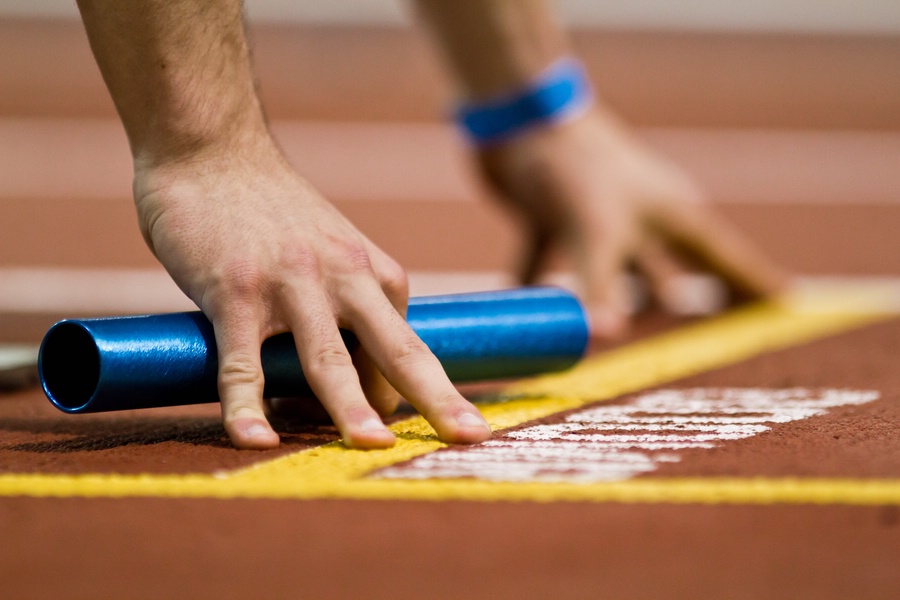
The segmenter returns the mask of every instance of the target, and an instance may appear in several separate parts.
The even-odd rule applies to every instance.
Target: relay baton
[[[39,356],[39,375],[45,394],[56,407],[69,414],[218,402],[217,381],[218,360],[212,325],[200,311],[179,313],[61,321],[50,328],[42,343]],[[583,356],[590,338],[585,312],[575,296],[558,288],[538,287],[489,292],[410,298],[407,316],[409,325],[436,356],[451,380],[456,383],[522,377],[569,368]],[[262,344],[261,359],[265,380],[264,397],[293,397],[313,395],[306,383],[291,333],[283,333],[270,338]],[[358,343],[351,333],[343,331],[343,339],[350,349]]]

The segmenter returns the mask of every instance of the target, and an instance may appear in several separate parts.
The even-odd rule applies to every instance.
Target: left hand
[[[614,338],[627,327],[629,309],[622,300],[627,296],[620,288],[626,271],[633,266],[646,277],[653,296],[662,306],[676,312],[680,301],[679,276],[687,271],[686,257],[713,272],[740,293],[752,297],[771,296],[785,288],[789,278],[741,233],[713,211],[698,188],[684,172],[644,147],[634,136],[611,115],[596,109],[572,121],[536,129],[505,143],[478,151],[478,161],[487,180],[524,223],[527,240],[518,268],[518,278],[522,284],[533,283],[546,268],[551,251],[562,251],[573,263],[596,334]]]

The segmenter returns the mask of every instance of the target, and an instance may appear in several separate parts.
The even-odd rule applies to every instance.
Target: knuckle
[[[294,244],[284,249],[283,254],[281,258],[284,268],[292,274],[300,277],[317,279],[321,273],[319,256],[315,250],[304,244]]]
[[[227,409],[224,414],[226,422],[233,422],[242,419],[258,419],[264,417],[264,413],[260,405],[246,401],[236,403],[232,403]]]
[[[324,371],[352,367],[352,361],[346,347],[337,343],[328,343],[317,349],[312,357],[309,368],[316,371]]]
[[[435,406],[441,410],[446,412],[463,410],[471,404],[456,392],[452,390],[436,397]]]
[[[345,242],[342,249],[343,260],[346,267],[351,273],[372,273],[372,268],[371,259],[367,250],[363,245],[356,242]]]
[[[263,373],[257,362],[248,356],[235,356],[230,358],[222,363],[219,369],[219,381],[220,385],[225,387],[244,386],[262,386],[263,382]]]
[[[427,360],[428,356],[428,348],[417,338],[409,337],[395,345],[391,350],[390,357],[392,362],[402,368],[419,364]]]
[[[268,285],[268,278],[263,268],[257,263],[246,260],[236,260],[228,263],[221,269],[219,287],[227,291],[231,297],[243,299],[258,297],[264,294]]]
[[[378,275],[379,282],[387,297],[393,301],[404,300],[408,298],[409,290],[409,281],[405,270],[395,261],[389,258],[379,270]]]

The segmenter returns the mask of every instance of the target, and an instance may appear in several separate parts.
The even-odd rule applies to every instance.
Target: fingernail
[[[471,413],[464,413],[458,417],[457,422],[460,427],[467,428],[481,427],[482,428],[490,429],[490,427],[486,421],[479,415]]]
[[[358,430],[362,432],[378,431],[386,429],[382,421],[376,418],[370,418],[360,423]]]
[[[269,430],[263,425],[258,423],[254,423],[249,426],[245,429],[245,433],[249,438],[269,437]]]

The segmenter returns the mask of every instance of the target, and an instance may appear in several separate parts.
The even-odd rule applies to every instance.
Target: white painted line
[[[38,350],[36,346],[13,344],[0,344],[0,391],[16,389],[34,384],[37,380],[37,364]]]
[[[560,440],[581,442],[586,441],[593,441],[601,444],[608,443],[624,444],[645,443],[679,443],[702,442],[714,442],[722,440],[734,440],[752,436],[752,431],[726,434],[707,434],[685,435],[674,434],[668,435],[649,434],[635,435],[624,435],[583,434],[563,433],[559,434],[554,437],[545,433],[538,439],[547,440]]]
[[[741,422],[727,425],[702,423],[698,422],[693,424],[677,423],[666,423],[666,419],[660,419],[658,423],[652,424],[648,423],[643,419],[635,419],[634,421],[625,423],[613,421],[608,423],[596,423],[591,426],[591,431],[642,431],[651,432],[674,431],[683,431],[722,434],[734,434],[749,431],[756,433],[764,431],[769,428],[762,425],[754,425]],[[584,426],[578,423],[579,428]],[[770,418],[765,422],[771,422]],[[813,416],[811,411],[809,416]],[[566,432],[561,430],[561,434]]]
[[[2,344],[0,347],[0,371],[10,369],[16,369],[37,364],[38,348],[32,345],[8,344]]]
[[[643,128],[636,131],[647,144],[680,164],[715,203],[840,205],[896,205],[900,202],[899,135],[894,132],[862,131],[800,131],[729,129]],[[477,202],[485,199],[484,188],[473,169],[458,132],[448,123],[397,123],[276,120],[271,127],[289,160],[327,197],[340,202],[368,202],[386,205],[398,202]],[[124,129],[114,118],[34,118],[0,117],[0,202],[6,199],[131,202],[133,169]]]
[[[21,313],[132,314],[196,310],[195,306],[181,291],[162,268],[154,269],[67,269],[45,268],[0,268],[0,311]],[[411,294],[415,296],[503,289],[513,287],[515,283],[506,275],[499,272],[411,272],[409,276]]]
[[[24,268],[0,268],[0,312],[95,314],[136,314],[196,310],[194,304],[188,300],[163,269],[91,269]],[[791,309],[812,312],[819,310],[816,299],[821,296],[831,298],[835,292],[848,289],[852,291],[856,309],[862,312],[900,312],[900,277],[807,277],[798,279],[795,293],[790,297]],[[508,274],[496,271],[410,271],[409,278],[411,295],[416,296],[508,289],[517,285]],[[694,274],[681,277],[678,283],[693,300],[685,305],[681,314],[690,315],[714,314],[723,308],[724,296],[720,293],[721,285],[708,275]],[[639,280],[631,276],[624,283],[629,295],[627,301],[636,312],[645,304],[647,292]],[[578,292],[576,281],[572,273],[554,273],[547,277],[545,282]]]
[[[716,447],[725,442],[748,438],[770,430],[771,426],[824,414],[830,408],[868,403],[879,398],[879,392],[838,389],[812,390],[807,389],[700,388],[683,390],[671,389],[643,394],[625,405],[600,405],[573,413],[560,423],[535,425],[506,433],[501,437],[471,448],[451,447],[378,472],[375,477],[412,480],[472,478],[491,481],[584,483],[622,480],[654,471],[660,464],[680,461],[678,450]],[[617,431],[645,432],[622,434]]]
[[[672,4],[665,0],[644,0],[640,2],[629,0],[560,0],[556,3],[563,22],[583,28],[596,27],[606,30],[719,31],[734,31],[896,34],[900,29],[900,16],[892,0],[857,0],[853,2],[823,2],[815,0],[758,0],[754,2],[740,3],[723,0]],[[246,9],[252,23],[266,22],[312,26],[411,26],[414,21],[406,3],[389,0],[257,0],[247,3]],[[74,3],[51,0],[4,0],[0,5],[0,16],[78,19],[78,13]]]
[[[0,270],[0,311],[25,313],[96,314],[132,314],[196,310],[195,305],[187,299],[164,270],[72,269],[28,269],[6,268]]]
[[[163,269],[85,269],[24,268],[0,268],[0,311],[25,313],[124,314],[166,312],[196,309]],[[508,276],[500,272],[409,272],[411,294],[415,296],[503,289],[513,287],[514,283]]]
[[[852,288],[852,301],[856,310],[862,313],[868,312],[877,313],[889,310],[900,313],[900,277],[864,277],[856,278],[832,276],[798,278],[792,292],[787,298],[788,304],[792,310],[809,313],[822,312],[834,312],[833,300],[830,308],[823,305],[818,299],[827,297],[831,298]]]
[[[68,269],[0,267],[0,312],[94,314],[100,315],[139,314],[196,310],[196,306],[184,295],[163,269]],[[900,312],[900,277],[817,277],[798,279],[795,292],[787,300],[794,311],[812,313],[820,309],[816,299],[833,297],[835,291],[846,292],[851,308],[864,312]],[[409,276],[411,296],[422,296],[506,289],[516,286],[509,274],[497,271],[410,271]],[[681,277],[676,285],[695,298],[693,302],[682,307],[681,314],[699,316],[714,314],[723,309],[724,297],[720,286],[713,277],[694,274]],[[630,293],[628,301],[636,313],[646,302],[647,293],[640,281],[632,277],[623,286]],[[572,273],[555,273],[547,277],[544,282],[580,292]]]

